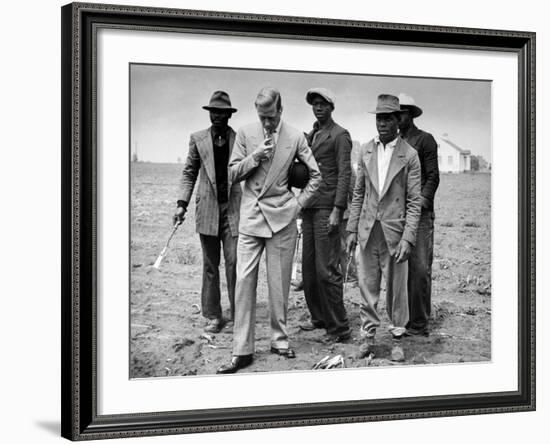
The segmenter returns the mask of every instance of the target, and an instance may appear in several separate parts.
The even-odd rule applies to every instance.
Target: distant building
[[[469,171],[471,170],[471,154],[470,150],[463,149],[451,140],[446,133],[435,139],[438,143],[438,157],[439,171],[444,172],[459,173]]]
[[[485,172],[490,171],[491,167],[489,163],[481,156],[476,156],[472,155],[471,158],[471,169],[472,171],[476,171]]]

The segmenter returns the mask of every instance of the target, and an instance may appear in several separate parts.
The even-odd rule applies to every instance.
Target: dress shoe
[[[293,349],[289,348],[279,348],[271,347],[271,353],[280,355],[281,356],[288,358],[295,358],[295,353]]]
[[[401,339],[393,339],[392,344],[393,342],[393,346],[391,352],[391,360],[395,362],[403,362],[405,361],[405,357],[401,342]]]
[[[324,328],[324,324],[317,322],[310,321],[299,324],[299,328],[304,331],[312,331],[316,329],[322,329]]]
[[[226,333],[231,333],[233,332],[234,322],[233,320],[227,320],[227,322],[225,324],[223,331]]]
[[[208,323],[204,329],[205,332],[210,333],[218,333],[221,331],[225,324],[225,320],[222,318],[216,318],[214,319],[210,319]]]
[[[355,356],[356,359],[363,359],[371,355],[374,357],[374,351],[375,341],[374,337],[369,337],[361,344],[359,349]]]
[[[231,374],[236,372],[240,369],[244,368],[250,365],[253,361],[253,355],[242,355],[238,356],[233,356],[229,364],[224,365],[218,368],[216,372],[218,374]]]
[[[351,332],[349,329],[348,331],[338,334],[328,334],[323,338],[322,342],[326,344],[338,343],[342,343],[348,341],[351,337]]]
[[[408,327],[405,333],[405,336],[429,336],[429,332],[427,327],[419,328],[414,328],[410,327],[409,329]]]

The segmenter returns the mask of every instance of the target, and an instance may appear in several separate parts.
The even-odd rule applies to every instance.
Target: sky
[[[365,143],[376,135],[375,116],[368,112],[375,109],[377,96],[383,92],[396,95],[402,92],[411,95],[424,113],[414,121],[418,127],[431,133],[436,137],[447,134],[452,141],[491,162],[491,81],[446,79],[301,72],[158,65],[132,64],[130,71],[131,152],[137,152],[140,161],[172,163],[186,159],[190,134],[210,126],[208,111],[202,109],[215,90],[224,90],[229,94],[233,107],[238,109],[228,123],[236,130],[241,126],[258,120],[254,106],[255,97],[263,86],[274,86],[280,90],[283,104],[283,121],[303,131],[309,131],[315,119],[305,97],[307,90],[313,87],[326,87],[335,94],[334,120],[349,131],[353,140]]]

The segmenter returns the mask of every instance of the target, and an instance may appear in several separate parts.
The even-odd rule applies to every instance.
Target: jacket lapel
[[[236,133],[235,132],[230,126],[229,129],[229,154],[228,159],[231,159],[232,152],[235,140]],[[230,179],[230,174],[228,173],[227,177],[228,185],[227,189],[228,193],[228,197],[230,196],[231,192],[232,183]]]
[[[406,158],[405,153],[403,148],[402,139],[399,137],[395,148],[391,158],[390,163],[386,177],[384,186],[380,195],[380,201],[387,191],[391,183],[395,177],[399,172],[406,164]]]
[[[213,188],[214,192],[217,198],[217,188],[214,184],[216,179],[215,168],[213,152],[213,146],[212,139],[210,133],[210,129],[205,130],[204,136],[198,144],[199,153],[207,175]]]
[[[235,132],[230,126],[229,129],[229,158],[231,158],[233,148],[235,139]]]
[[[312,130],[310,138],[310,145],[313,153],[317,150],[321,144],[331,137],[332,131],[334,127],[334,123],[332,120],[330,123],[321,133],[318,133],[319,129],[319,123],[316,121],[314,125],[314,129]],[[318,134],[316,138],[315,134]]]
[[[366,168],[368,175],[369,179],[377,193],[379,194],[378,163],[376,146],[372,141],[367,145],[365,159]]]
[[[291,143],[285,130],[285,124],[283,122],[280,128],[280,133],[274,151],[272,160],[266,178],[263,188],[259,196],[261,196],[266,192],[276,179],[280,173],[282,168],[288,159],[292,151],[291,149]]]
[[[327,131],[324,131],[316,137],[315,136],[314,141],[312,145],[312,152],[316,152],[320,145],[330,137],[330,131],[326,130]]]

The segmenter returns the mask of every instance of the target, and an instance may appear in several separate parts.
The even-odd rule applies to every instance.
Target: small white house
[[[471,170],[471,154],[470,150],[465,150],[449,139],[449,135],[445,133],[439,137],[435,137],[438,144],[438,158],[439,170],[442,172],[446,172],[459,173]]]

